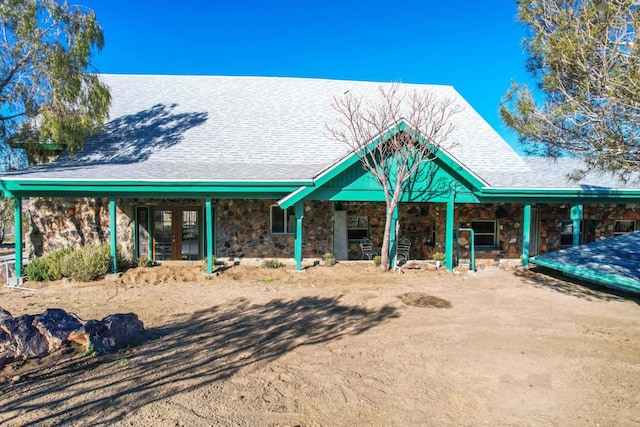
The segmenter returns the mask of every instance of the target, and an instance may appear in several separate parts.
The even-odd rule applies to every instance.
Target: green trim
[[[445,252],[446,256],[445,263],[446,268],[449,272],[453,270],[453,253],[454,241],[453,243],[454,235],[454,217],[455,201],[456,195],[453,190],[447,203],[446,211],[445,244]]]
[[[527,204],[524,206],[523,217],[523,237],[522,258],[522,262],[524,269],[528,268],[529,262],[529,258],[531,221],[531,204]]]
[[[580,236],[581,232],[580,228],[580,224],[583,217],[583,207],[580,203],[579,205],[572,205],[571,210],[570,217],[573,222],[572,226],[573,236],[573,246],[578,246],[580,243]]]
[[[294,242],[294,253],[296,264],[296,270],[302,270],[302,253],[303,231],[304,205],[302,201],[298,201],[295,205],[296,226]]]
[[[14,211],[15,233],[15,275],[17,278],[22,277],[22,254],[23,250],[22,245],[22,197],[14,197]]]
[[[211,198],[207,198],[205,204],[206,214],[207,252],[207,272],[212,275],[213,269],[213,226],[212,203]]]
[[[619,200],[627,202],[631,199],[640,200],[640,189],[618,189],[596,188],[566,189],[546,189],[490,188],[484,187],[477,194],[481,202],[502,201],[509,199],[516,202],[524,199],[528,202],[553,203],[554,202],[566,202],[572,199],[585,200],[594,201],[592,202]]]
[[[360,161],[361,152],[355,151],[337,162],[314,179],[312,185],[306,185],[299,188],[292,193],[277,202],[284,210],[297,202],[305,199],[332,179],[336,177],[353,165]],[[452,176],[457,176],[462,180],[467,182],[473,189],[478,190],[488,185],[484,182],[468,168],[440,147],[435,154],[435,162]],[[412,127],[402,120],[398,125],[390,128],[382,138],[388,139],[392,135]],[[372,140],[368,147],[369,153],[380,142],[381,137],[379,136]]]
[[[116,199],[111,198],[109,202],[110,202],[109,214],[110,216],[110,244],[111,266],[111,272],[116,274],[117,270],[117,223],[116,212],[117,208],[116,203]]]
[[[570,276],[586,280],[590,282],[603,285],[612,288],[629,292],[640,293],[640,281],[636,279],[610,274],[602,274],[601,272],[576,266],[569,265],[561,262],[542,259],[538,259],[534,257],[530,260],[537,265],[541,266],[562,272]]]
[[[51,151],[62,151],[66,148],[65,144],[50,143],[18,142],[12,142],[8,144],[13,148],[23,149],[27,149],[31,148],[35,149]]]

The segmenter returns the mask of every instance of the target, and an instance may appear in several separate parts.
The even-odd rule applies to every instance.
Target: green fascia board
[[[629,292],[640,293],[640,281],[635,279],[608,274],[603,274],[600,272],[585,268],[551,260],[537,259],[534,257],[529,261],[540,266],[559,271],[570,276],[571,276],[608,287]]]
[[[640,202],[640,189],[584,188],[567,189],[549,188],[545,189],[541,188],[529,188],[525,189],[513,188],[482,188],[478,194],[479,200],[495,202],[504,201],[549,203],[558,202],[603,202],[614,203],[618,201],[628,203],[635,200]]]
[[[313,184],[301,187],[286,197],[278,201],[281,208],[285,209],[292,206],[296,203],[307,198],[324,185],[352,166],[360,161],[360,154],[354,151],[327,169],[314,179]],[[441,147],[436,153],[436,157],[435,162],[452,176],[466,183],[475,190],[479,190],[487,185],[487,184],[474,174],[465,166],[456,160]],[[381,139],[387,139],[397,133],[411,129],[411,126],[402,120],[398,125],[390,128],[384,135],[374,138],[368,147],[368,151],[372,151]]]
[[[18,142],[12,142],[8,144],[13,148],[21,148],[25,149],[30,148],[36,148],[44,150],[53,151],[62,151],[66,148],[66,144],[46,143],[40,143]]]
[[[2,177],[0,184],[3,194],[35,197],[40,196],[66,196],[76,195],[99,196],[108,195],[124,197],[142,197],[142,195],[154,197],[162,197],[166,195],[176,198],[178,194],[189,195],[204,194],[209,195],[213,193],[225,195],[234,194],[234,198],[249,195],[277,195],[278,199],[284,194],[288,194],[305,184],[305,181],[258,181],[254,182],[246,181],[170,181],[106,180],[89,180],[85,181],[73,180],[43,180],[19,179],[13,180]]]

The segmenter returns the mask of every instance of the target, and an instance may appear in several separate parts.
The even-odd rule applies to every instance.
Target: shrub
[[[25,273],[29,281],[43,281],[50,280],[46,261],[42,258],[36,259],[28,263],[25,269]]]
[[[285,265],[276,259],[265,259],[262,263],[262,267],[275,269],[283,267]]]
[[[432,256],[433,259],[437,261],[444,261],[446,257],[446,254],[442,252],[435,252]]]
[[[333,253],[328,252],[324,254],[322,258],[324,263],[329,266],[332,266],[336,264],[337,261]]]
[[[376,267],[379,267],[381,264],[382,257],[379,255],[378,255],[373,258],[373,262]]]
[[[153,260],[151,260],[145,257],[139,257],[137,261],[137,266],[140,267],[152,267],[156,265],[155,261]]]
[[[75,251],[70,253],[63,259],[62,266],[62,271],[64,276],[79,281],[89,281],[98,279],[104,277],[109,270],[111,262],[109,245],[101,245],[99,246],[85,246]]]
[[[64,277],[62,269],[62,264],[65,257],[69,254],[73,252],[73,250],[69,248],[55,251],[47,255],[43,259],[47,265],[49,278],[46,280],[59,280]]]

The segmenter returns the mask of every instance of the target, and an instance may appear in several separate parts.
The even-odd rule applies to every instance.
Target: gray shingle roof
[[[84,149],[71,160],[64,157],[53,163],[11,174],[18,178],[91,179],[172,179],[207,181],[212,180],[299,180],[310,179],[345,155],[348,147],[327,137],[327,126],[335,126],[338,116],[331,105],[334,96],[342,96],[345,92],[368,99],[377,99],[379,87],[387,83],[294,78],[139,75],[102,75],[103,81],[111,87],[112,101],[110,119],[103,132],[87,141]],[[450,150],[454,157],[492,186],[502,186],[512,174],[525,175],[531,173],[531,168],[451,86],[403,84],[403,89],[433,92],[438,98],[452,98],[463,110],[454,116],[455,128],[449,139],[456,146]]]

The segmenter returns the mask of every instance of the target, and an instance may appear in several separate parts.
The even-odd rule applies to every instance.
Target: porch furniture
[[[363,238],[360,243],[359,245],[362,251],[362,258],[360,259],[364,260],[366,256],[368,260],[372,260],[372,259],[376,254],[373,248],[373,245],[371,240],[367,238]]]
[[[411,246],[411,241],[404,237],[398,239],[396,254],[397,263],[399,263],[401,259],[404,260],[405,263],[409,261],[409,254]]]

